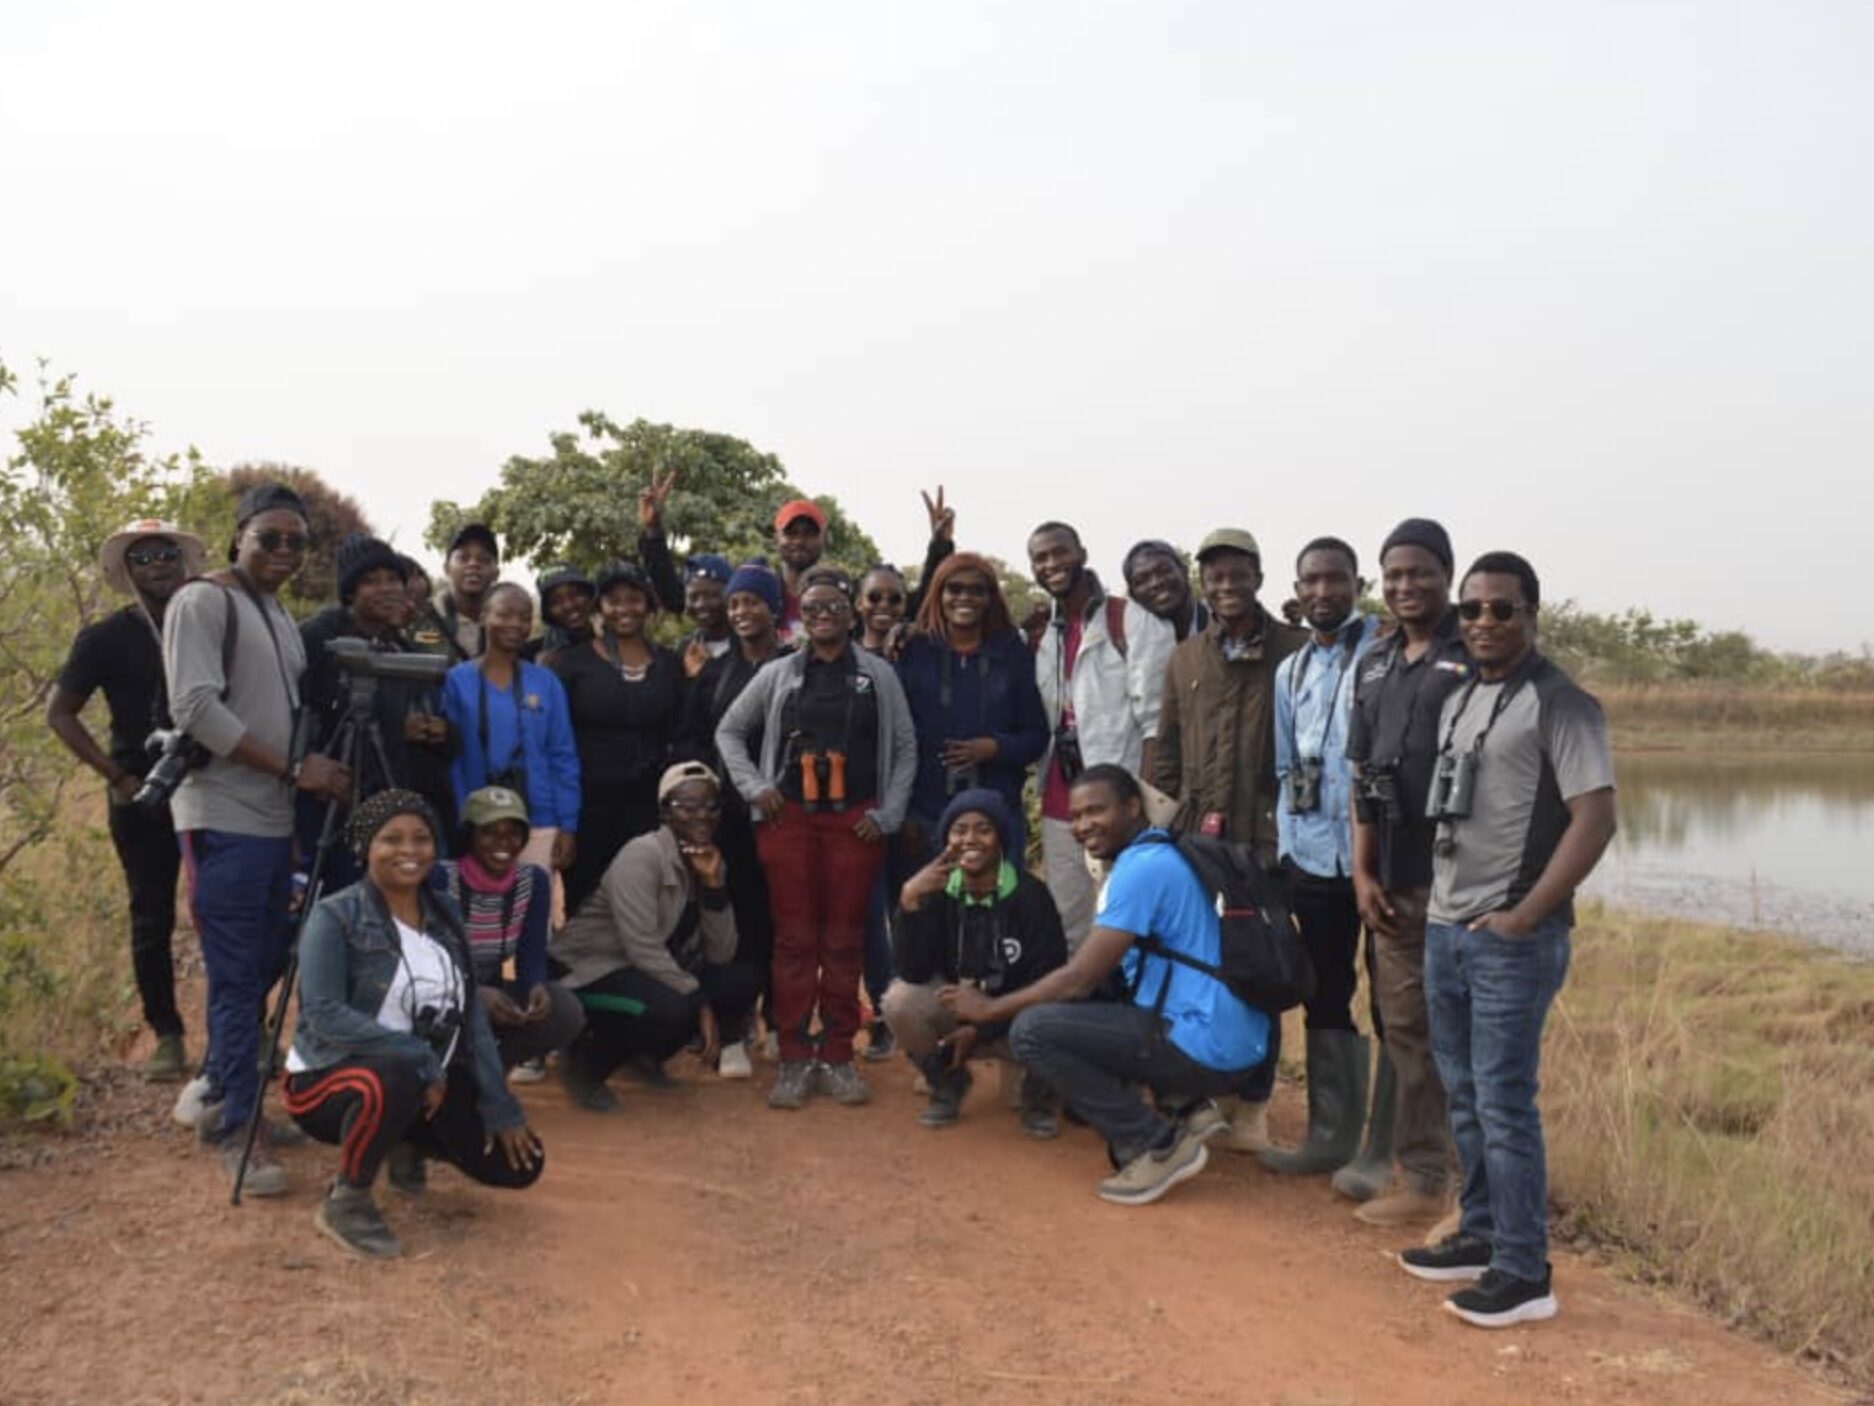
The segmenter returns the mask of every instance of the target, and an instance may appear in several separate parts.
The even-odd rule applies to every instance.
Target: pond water
[[[1620,834],[1583,891],[1619,906],[1789,933],[1858,955],[1874,956],[1874,753],[1761,755],[1620,754],[1616,759]]]

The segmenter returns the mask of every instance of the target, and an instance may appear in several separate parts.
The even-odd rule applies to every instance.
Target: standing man
[[[99,555],[105,583],[134,600],[132,604],[79,632],[47,706],[46,723],[75,756],[107,781],[109,830],[128,884],[133,970],[145,1020],[156,1035],[156,1047],[142,1068],[150,1082],[176,1082],[187,1073],[183,1022],[176,1003],[172,945],[180,851],[167,797],[151,807],[131,804],[150,765],[145,739],[169,720],[160,641],[167,603],[183,581],[201,571],[205,554],[200,538],[160,519],[141,519],[107,538]],[[101,687],[110,713],[110,750],[101,749],[82,721],[82,708]]]
[[[460,662],[480,656],[483,645],[481,618],[484,602],[499,573],[499,547],[494,532],[483,523],[468,523],[459,528],[451,540],[444,567],[447,584],[438,590],[433,602],[454,660]]]
[[[1353,877],[1357,903],[1376,957],[1375,991],[1383,1030],[1383,1050],[1374,1086],[1369,1128],[1359,1157],[1333,1175],[1334,1190],[1362,1203],[1355,1216],[1371,1224],[1392,1225],[1436,1219],[1443,1207],[1452,1166],[1444,1093],[1432,1056],[1424,989],[1424,922],[1431,881],[1433,832],[1425,808],[1438,747],[1438,716],[1445,700],[1471,673],[1450,601],[1454,557],[1447,532],[1433,520],[1416,518],[1402,521],[1385,540],[1380,555],[1383,598],[1400,628],[1377,644],[1357,672],[1347,754],[1355,770]]]
[[[805,498],[788,501],[778,509],[774,520],[775,550],[781,564],[779,573],[783,584],[784,610],[780,625],[781,638],[791,641],[799,637],[801,621],[799,601],[806,573],[818,565],[825,546],[826,514],[815,502]]]
[[[1206,629],[1177,645],[1165,677],[1157,743],[1148,774],[1153,785],[1179,802],[1172,829],[1180,833],[1199,832],[1249,847],[1266,870],[1275,868],[1278,844],[1275,808],[1274,679],[1277,666],[1307,640],[1303,633],[1267,614],[1256,597],[1263,581],[1258,543],[1248,531],[1223,527],[1206,536],[1197,553],[1201,583],[1212,617]],[[1271,1027],[1268,1056],[1221,1105],[1231,1124],[1220,1145],[1237,1152],[1268,1151],[1267,1112],[1280,1044],[1279,1023]]]
[[[1105,763],[1121,766],[1136,777],[1148,770],[1150,746],[1157,734],[1166,667],[1176,642],[1172,627],[1140,605],[1105,593],[1075,528],[1061,522],[1045,522],[1032,531],[1027,545],[1032,575],[1054,601],[1036,647],[1036,677],[1050,728],[1051,744],[1040,765],[1043,850],[1047,884],[1059,906],[1069,952],[1077,950],[1092,928],[1096,888],[1070,827],[1069,794],[1073,782],[1086,768]]]
[[[1399,1261],[1415,1277],[1476,1282],[1447,1298],[1445,1308],[1473,1326],[1498,1327],[1552,1317],[1557,1312],[1547,1255],[1546,1153],[1536,1097],[1543,1025],[1569,964],[1574,892],[1596,865],[1616,829],[1614,771],[1600,705],[1536,650],[1539,583],[1532,566],[1515,553],[1491,552],[1477,559],[1463,579],[1459,612],[1475,674],[1443,704],[1433,797],[1437,831],[1426,943],[1425,981],[1438,1068],[1449,1096],[1451,1127],[1462,1171],[1460,1229],[1436,1245],[1406,1250]]]
[[[1127,554],[1122,567],[1122,574],[1130,597],[1160,619],[1172,625],[1177,641],[1182,642],[1194,632],[1201,633],[1209,623],[1210,613],[1206,605],[1195,597],[1184,562],[1171,544],[1158,539],[1148,539],[1135,544]]]
[[[1377,638],[1375,623],[1356,609],[1362,587],[1355,550],[1340,538],[1322,536],[1309,543],[1298,556],[1295,589],[1309,633],[1308,643],[1279,664],[1274,682],[1277,814],[1280,860],[1290,884],[1292,910],[1316,975],[1316,996],[1306,1004],[1308,1129],[1300,1149],[1262,1153],[1263,1163],[1279,1173],[1333,1172],[1356,1156],[1365,1119],[1370,1050],[1354,1024],[1352,1012],[1361,924],[1352,882],[1351,771],[1346,755],[1354,677]]]
[[[343,766],[324,757],[290,755],[305,657],[299,632],[276,595],[303,562],[309,538],[305,511],[298,496],[280,484],[260,484],[248,490],[238,503],[230,567],[201,578],[173,596],[164,619],[163,661],[173,722],[207,752],[206,764],[187,773],[171,804],[190,878],[192,908],[208,979],[209,1055],[205,1071],[211,1094],[202,1125],[204,1139],[216,1145],[231,1176],[238,1166],[245,1126],[259,1097],[258,1018],[288,955],[295,789],[333,800],[347,794],[351,778]],[[248,1169],[245,1189],[252,1195],[278,1195],[287,1189],[286,1173],[260,1139]]]

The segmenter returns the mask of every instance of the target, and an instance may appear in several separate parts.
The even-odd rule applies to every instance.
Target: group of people
[[[1125,596],[1106,590],[1073,526],[1047,521],[1028,538],[1029,567],[1050,603],[1018,623],[989,560],[954,548],[955,512],[927,495],[932,543],[915,586],[890,565],[852,574],[826,560],[826,515],[808,499],[783,504],[774,518],[774,561],[672,556],[661,525],[669,475],[640,494],[637,551],[593,573],[558,565],[527,587],[501,578],[498,538],[479,523],[456,532],[435,591],[416,562],[365,536],[338,549],[339,603],[297,626],[277,600],[309,543],[304,505],[277,484],[244,495],[226,568],[208,572],[202,541],[170,522],[133,522],[103,546],[104,577],[134,603],[81,634],[49,708],[50,724],[111,787],[111,826],[130,886],[134,963],[160,1080],[189,1076],[168,948],[178,864],[185,864],[208,978],[208,1046],[182,1103],[233,1170],[261,1089],[260,1014],[290,952],[296,883],[315,885],[299,937],[299,1006],[283,1091],[292,1124],[267,1124],[244,1170],[249,1195],[287,1190],[271,1146],[306,1135],[340,1146],[340,1170],[317,1213],[321,1229],[360,1254],[398,1252],[371,1192],[378,1174],[413,1192],[438,1158],[493,1186],[529,1185],[545,1157],[509,1084],[540,1077],[550,1055],[580,1109],[612,1110],[616,1070],[655,1084],[686,1046],[727,1079],[749,1078],[765,1045],[777,1062],[768,1105],[868,1101],[858,1059],[909,1058],[933,1129],[957,1122],[979,1059],[1003,1059],[1025,1134],[1053,1138],[1063,1117],[1092,1125],[1112,1159],[1102,1199],[1144,1205],[1202,1170],[1213,1145],[1258,1156],[1275,1173],[1324,1175],[1374,1225],[1439,1224],[1398,1260],[1414,1276],[1460,1283],[1446,1307],[1483,1327],[1553,1315],[1537,1075],[1543,1022],[1567,968],[1573,894],[1613,835],[1613,769],[1599,707],[1538,651],[1539,579],[1521,556],[1490,551],[1459,575],[1447,532],[1428,518],[1400,522],[1377,555],[1385,616],[1365,614],[1357,549],[1324,535],[1297,554],[1290,621],[1263,608],[1263,554],[1250,532],[1222,527],[1186,559],[1166,541],[1142,540],[1124,557]],[[1305,1004],[1307,1131],[1297,1147],[1273,1146],[1267,1128],[1282,1016],[1224,979],[1226,906],[1190,858],[1195,837],[1239,847],[1280,896],[1314,976]],[[294,741],[299,717],[327,744],[360,708],[344,638],[376,654],[438,654],[440,685],[391,669],[370,694],[376,744],[341,759]],[[190,765],[170,797],[143,781],[153,724],[186,738]],[[99,688],[110,703],[111,743],[100,748],[79,715]],[[1353,1002],[1364,962],[1373,1042],[1359,1032]]]

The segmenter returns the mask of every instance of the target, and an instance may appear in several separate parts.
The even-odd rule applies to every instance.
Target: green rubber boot
[[[1379,1054],[1364,1142],[1357,1157],[1334,1173],[1330,1183],[1334,1191],[1357,1202],[1366,1202],[1384,1193],[1391,1183],[1397,1092],[1396,1075],[1383,1045]]]
[[[1292,1150],[1273,1149],[1260,1155],[1261,1162],[1272,1171],[1287,1174],[1319,1174],[1332,1172],[1349,1163],[1358,1155],[1365,1112],[1370,1051],[1368,1039],[1351,1030],[1309,1031],[1306,1046],[1306,1080],[1309,1118],[1306,1136],[1301,1146]]]

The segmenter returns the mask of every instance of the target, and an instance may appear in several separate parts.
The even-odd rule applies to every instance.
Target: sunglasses
[[[126,560],[131,566],[146,567],[158,564],[168,564],[180,561],[182,554],[178,547],[171,545],[165,545],[131,550],[126,553]]]
[[[843,600],[834,601],[803,603],[800,607],[800,614],[804,619],[823,617],[838,617],[850,613],[851,605]]]
[[[864,597],[866,603],[874,605],[891,604],[903,604],[906,600],[905,594],[901,592],[889,591],[868,591]]]
[[[985,599],[990,595],[989,587],[980,581],[948,581],[943,584],[942,593],[947,596],[954,596]]]
[[[303,552],[307,548],[309,540],[306,534],[270,529],[253,532],[253,540],[265,551],[270,553],[283,549],[295,553]]]
[[[1522,603],[1494,599],[1489,601],[1471,600],[1462,602],[1458,608],[1461,619],[1470,622],[1480,621],[1487,609],[1493,620],[1500,623],[1507,622],[1519,613],[1526,611],[1528,607]]]

